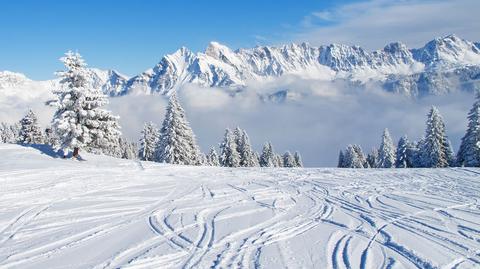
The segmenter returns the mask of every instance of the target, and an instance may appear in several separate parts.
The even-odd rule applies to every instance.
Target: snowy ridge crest
[[[204,52],[194,53],[184,47],[172,54],[164,56],[155,67],[129,80],[121,92],[108,93],[112,95],[123,95],[133,93],[156,94],[168,94],[187,83],[191,83],[204,87],[218,87],[237,90],[244,88],[249,80],[253,81],[271,77],[279,77],[286,74],[299,74],[306,73],[322,79],[345,79],[355,82],[365,83],[369,81],[379,81],[386,90],[414,96],[425,94],[440,94],[452,90],[448,77],[465,79],[469,87],[476,87],[476,79],[471,79],[477,74],[480,63],[480,50],[475,43],[460,38],[454,35],[450,35],[429,41],[424,47],[417,49],[409,49],[406,45],[399,42],[390,43],[380,50],[369,52],[360,47],[337,44],[315,47],[305,43],[298,44],[294,43],[277,47],[271,46],[260,46],[250,49],[239,49],[235,51],[217,42],[211,42]],[[443,84],[436,83],[436,77],[447,77]],[[334,76],[325,74],[326,70]]]
[[[458,88],[470,90],[480,88],[480,45],[453,35],[449,35],[429,41],[423,48],[409,49],[406,45],[399,42],[390,43],[380,50],[369,52],[358,46],[335,44],[316,47],[306,43],[277,46],[259,46],[254,48],[233,50],[217,42],[211,42],[203,52],[195,53],[184,47],[171,54],[165,55],[158,64],[138,75],[129,78],[113,70],[91,69],[90,81],[93,87],[100,88],[111,97],[132,94],[158,94],[167,95],[187,84],[193,84],[203,87],[217,87],[236,91],[245,88],[248,82],[291,74],[301,75],[307,73],[309,78],[325,80],[349,80],[355,85],[363,85],[368,82],[378,82],[385,90],[412,96],[448,93]],[[6,71],[0,73],[0,88],[14,87],[29,80],[23,75]]]

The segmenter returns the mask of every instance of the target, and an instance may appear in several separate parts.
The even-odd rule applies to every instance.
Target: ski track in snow
[[[33,149],[11,145],[0,145],[0,153],[4,156],[0,162],[0,268],[336,268],[480,268],[480,169],[471,168],[433,169],[281,169],[193,167],[171,166],[146,162],[121,160],[86,154],[86,162],[50,158]]]

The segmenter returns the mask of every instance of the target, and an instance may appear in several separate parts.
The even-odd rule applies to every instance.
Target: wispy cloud
[[[454,33],[464,38],[475,41],[480,39],[480,18],[477,13],[480,8],[480,1],[474,0],[458,0],[454,1],[448,0],[431,1],[409,0],[398,1],[388,0],[373,0],[338,6],[332,9],[315,11],[306,15],[300,23],[302,29],[295,33],[293,39],[300,41],[307,41],[315,45],[335,43],[340,43],[360,45],[371,50],[381,48],[388,43],[394,41],[401,41],[412,47],[422,46],[425,42],[436,37]]]

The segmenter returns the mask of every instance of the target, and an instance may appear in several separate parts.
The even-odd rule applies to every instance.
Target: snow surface
[[[0,268],[7,268],[255,268],[472,268],[480,266],[480,169],[469,168],[441,169],[308,169],[188,167],[124,160],[84,154],[85,162],[51,157],[48,148],[1,144],[0,150]]]

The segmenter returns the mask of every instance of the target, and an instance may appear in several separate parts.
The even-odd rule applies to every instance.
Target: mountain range
[[[306,43],[277,46],[258,46],[254,48],[233,50],[217,42],[211,42],[204,52],[195,53],[184,47],[171,54],[165,56],[152,68],[130,78],[114,70],[90,69],[90,80],[93,87],[100,88],[109,96],[119,96],[133,94],[161,94],[166,95],[188,84],[192,84],[200,86],[221,88],[233,93],[247,88],[250,83],[288,75],[328,81],[345,81],[356,87],[363,87],[374,82],[387,91],[414,97],[429,95],[437,95],[459,90],[471,90],[480,88],[480,44],[466,40],[454,35],[449,35],[429,41],[423,47],[411,49],[404,44],[397,42],[388,44],[382,49],[370,52],[358,46],[335,44],[315,47]],[[0,73],[0,89],[34,88],[39,87],[56,87],[59,80],[41,81],[32,81],[22,74],[5,71]],[[280,96],[288,96],[285,89],[279,90]]]

